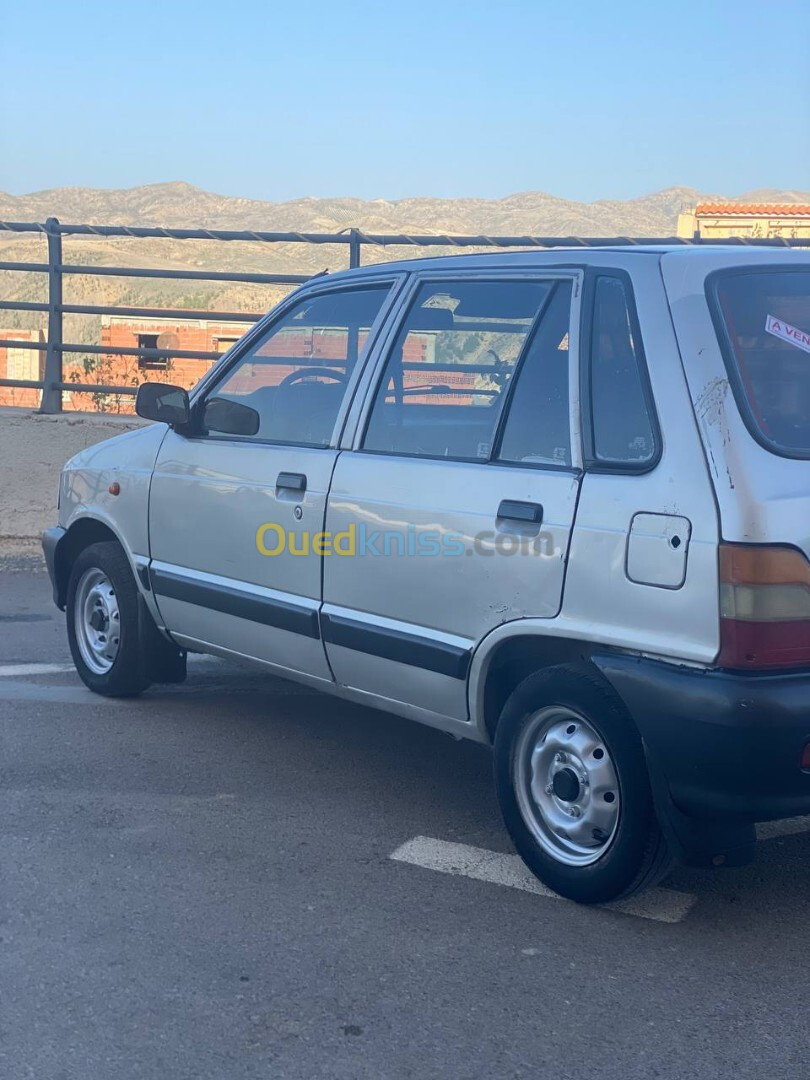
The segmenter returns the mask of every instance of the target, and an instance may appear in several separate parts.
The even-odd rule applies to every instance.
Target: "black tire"
[[[520,683],[507,700],[497,727],[495,742],[495,775],[497,794],[506,827],[522,859],[543,883],[564,897],[586,904],[603,903],[629,896],[660,881],[673,862],[655,814],[643,747],[637,731],[619,697],[593,670],[584,665],[564,665],[537,672]],[[578,714],[602,740],[620,787],[618,819],[602,854],[587,865],[570,865],[543,846],[524,817],[517,791],[521,732],[527,732],[539,710],[549,706],[567,708]]]
[[[112,541],[93,544],[82,551],[72,566],[67,589],[66,606],[68,639],[74,663],[83,682],[94,692],[108,697],[130,697],[138,695],[149,686],[151,681],[145,673],[140,645],[139,626],[138,591],[128,559],[118,543]],[[86,572],[94,569],[101,571],[113,589],[120,621],[117,652],[110,668],[104,672],[94,671],[85,660],[77,637],[76,608],[77,588]]]

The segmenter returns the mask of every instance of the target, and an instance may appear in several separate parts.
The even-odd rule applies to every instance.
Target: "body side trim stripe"
[[[150,573],[153,591],[158,595],[207,608],[265,625],[275,627],[316,639],[320,638],[317,610],[289,601],[250,594],[221,584],[195,580],[152,566]]]
[[[341,616],[321,612],[321,623],[324,640],[335,645],[428,670],[461,680],[466,679],[471,659],[471,650],[444,642],[432,640],[402,631],[373,625]]]

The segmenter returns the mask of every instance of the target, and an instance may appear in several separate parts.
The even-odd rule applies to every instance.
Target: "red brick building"
[[[43,350],[0,346],[0,378],[28,380],[40,380],[43,375],[45,355]],[[0,405],[16,406],[36,409],[39,405],[40,391],[35,389],[0,387]],[[42,330],[0,329],[0,339],[44,343],[45,336]]]
[[[108,316],[103,319],[100,345],[107,346],[162,348],[206,352],[224,352],[249,328],[250,324],[205,322]],[[64,381],[110,385],[136,386],[145,381],[173,382],[191,388],[215,361],[172,358],[146,358],[110,353],[82,355],[80,351],[64,354]],[[0,378],[41,380],[44,374],[45,350],[0,347]],[[64,391],[63,408],[69,411],[102,411],[133,412],[134,396],[97,395],[89,392]],[[35,409],[39,407],[41,391],[34,389],[0,387],[0,404]],[[42,330],[0,329],[0,339],[45,343],[46,337]]]
[[[165,381],[191,389],[216,361],[212,359],[191,359],[171,356],[159,357],[121,355],[113,351],[115,347],[225,353],[250,327],[250,323],[227,323],[210,321],[122,316],[103,316],[101,331],[101,346],[110,348],[110,352],[88,357],[70,357],[70,373],[66,372],[66,381],[97,382],[109,385],[137,385],[145,381]],[[121,411],[132,411],[132,398],[126,405],[123,401]],[[90,399],[90,394],[73,394],[75,399]],[[96,407],[93,403],[80,406],[86,408]]]

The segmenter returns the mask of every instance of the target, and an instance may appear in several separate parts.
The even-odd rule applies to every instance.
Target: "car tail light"
[[[722,667],[740,669],[766,669],[810,666],[810,563],[801,551],[785,546],[725,544],[720,544],[720,582],[721,646],[718,662]]]

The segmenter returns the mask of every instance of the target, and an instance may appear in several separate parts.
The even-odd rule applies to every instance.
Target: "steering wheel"
[[[486,372],[486,376],[498,387],[501,389],[507,384],[511,372],[508,368],[507,362],[502,359],[499,354],[494,348],[489,347],[484,354],[485,357],[492,357],[494,361],[491,372]]]
[[[311,377],[326,378],[330,378],[345,385],[348,381],[348,376],[344,373],[331,368],[323,367],[311,367],[292,372],[283,378],[276,388],[277,392],[282,390],[298,382]]]
[[[287,391],[291,386],[310,378],[328,378],[339,384],[344,385],[349,381],[345,373],[326,367],[312,367],[302,369],[292,372],[283,378],[276,387],[273,402],[273,413],[276,418],[285,413]],[[307,422],[311,424],[314,419],[310,416]]]

